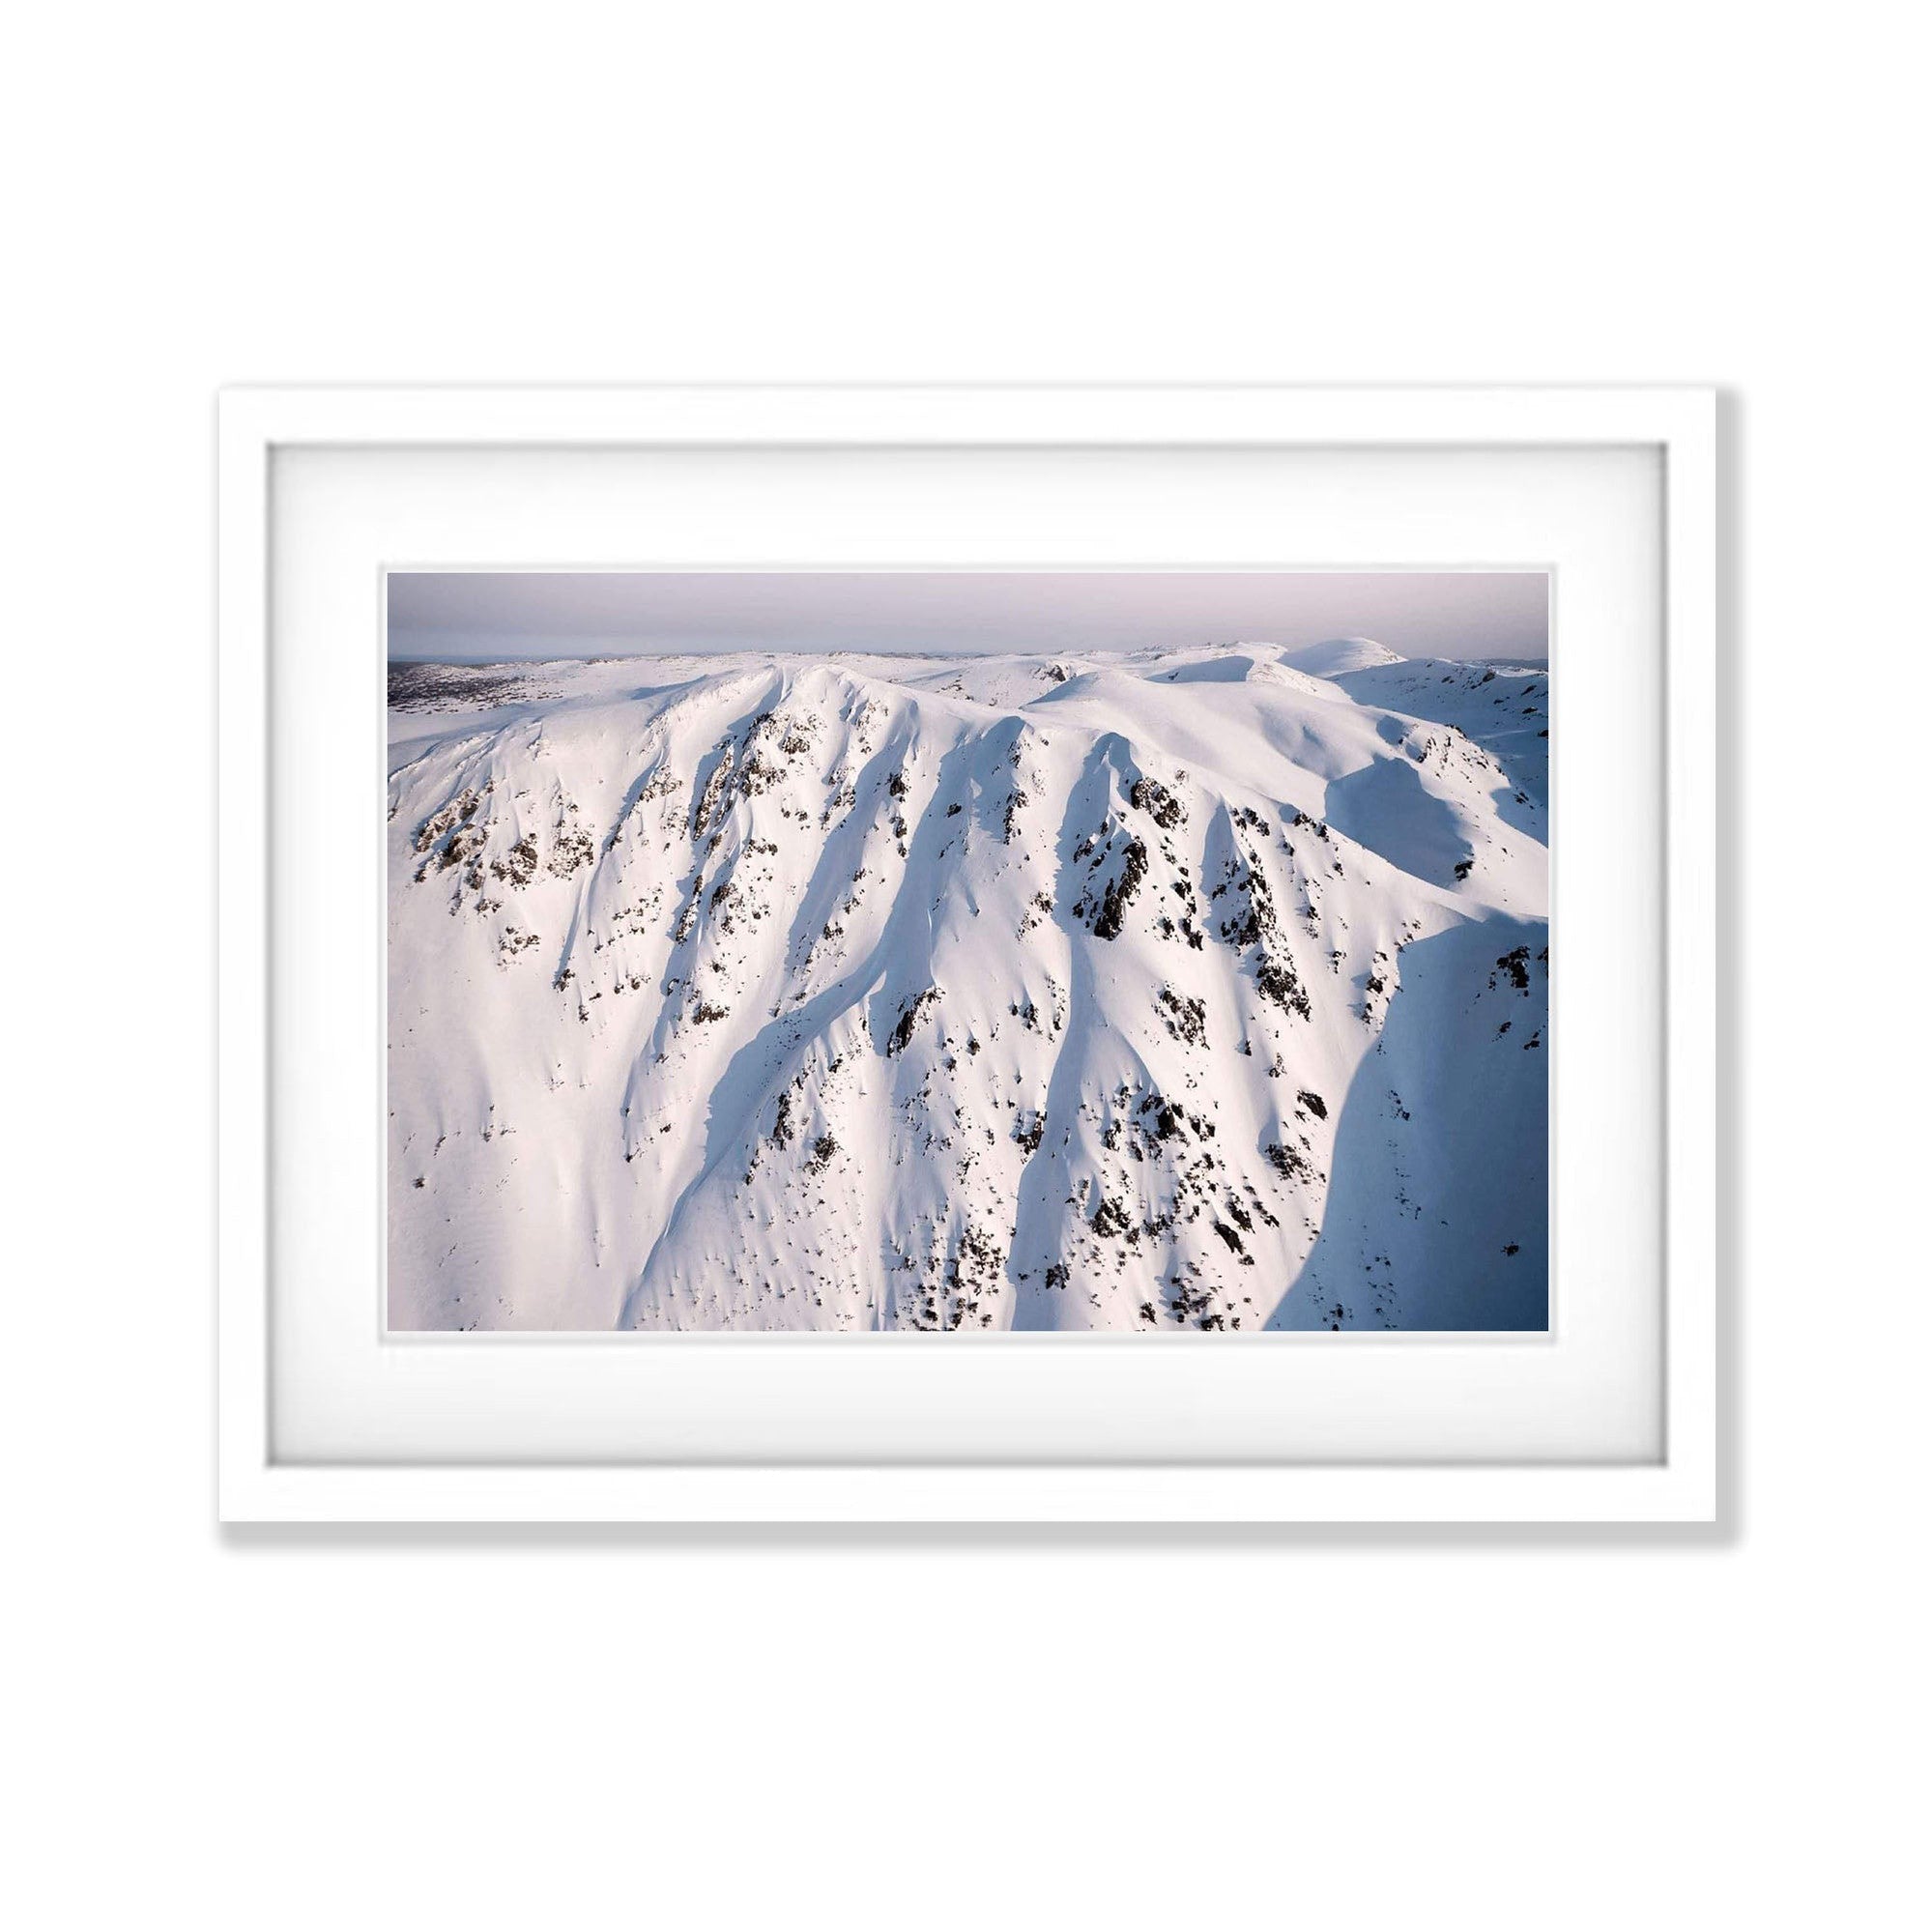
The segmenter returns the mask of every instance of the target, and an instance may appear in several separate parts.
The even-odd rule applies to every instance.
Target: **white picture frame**
[[[219,1515],[227,1521],[1711,1522],[1718,1511],[1716,1031],[1716,401],[1710,389],[233,389],[219,398]],[[1279,1460],[1101,1453],[1012,1461],[993,1439],[940,1456],[780,1457],[748,1430],[731,1455],[728,1382],[711,1407],[719,1434],[701,1457],[597,1456],[579,1434],[490,1445],[489,1415],[505,1413],[502,1364],[461,1455],[424,1456],[372,1430],[367,1454],[338,1431],[323,1453],[291,1456],[276,1421],[303,1412],[302,1364],[274,1356],[276,1220],[270,1094],[284,1073],[272,1047],[271,869],[276,832],[270,748],[290,599],[307,594],[274,537],[278,468],[295,452],[433,452],[482,470],[519,452],[769,452],[892,459],[944,451],[1119,452],[1142,464],[1207,450],[1292,452],[1306,467],[1389,452],[1641,452],[1658,477],[1656,564],[1661,703],[1651,725],[1661,782],[1658,1038],[1601,1044],[1659,1059],[1655,1452],[1641,1456],[1437,1456],[1408,1438],[1396,1454],[1322,1453],[1318,1435]],[[537,1342],[558,1402],[580,1385],[588,1414],[612,1396],[614,1353]],[[531,562],[665,562],[649,540],[634,557],[555,552]],[[1555,1135],[1587,1105],[1557,1081]],[[1363,557],[1291,554],[1264,562],[1341,565]],[[367,636],[342,648],[375,649],[380,616],[371,583]],[[1355,1378],[1385,1373],[1393,1355],[1355,1358]],[[1163,546],[1139,562],[1173,561],[1188,547]],[[360,784],[363,766],[345,755],[343,784]],[[369,1352],[363,1372],[382,1378],[388,1359]],[[788,1373],[769,1348],[758,1374]],[[728,566],[684,547],[677,561]],[[1202,1374],[1198,1350],[1174,1373]]]

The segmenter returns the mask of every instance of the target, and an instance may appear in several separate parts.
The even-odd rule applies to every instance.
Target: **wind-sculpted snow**
[[[1544,1327],[1546,1316],[1547,857],[1543,803],[1476,669],[1456,685],[1354,640],[1293,656],[1266,645],[1067,659],[764,655],[423,670],[392,679],[389,822],[389,1320],[397,1328],[1259,1332],[1273,1328]]]

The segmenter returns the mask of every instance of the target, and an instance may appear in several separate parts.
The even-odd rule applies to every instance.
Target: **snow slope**
[[[1527,681],[1505,728],[1480,668],[1417,666],[1357,640],[1292,655],[1267,644],[1071,659],[760,655],[392,670],[389,802],[389,1318],[395,1328],[1122,1330],[1543,1326],[1546,1319],[1547,851],[1543,803],[1520,735]]]
[[[1549,677],[1545,667],[1427,659],[1359,664],[1334,674],[1335,681],[1359,702],[1451,725],[1487,751],[1514,784],[1542,805],[1549,803]]]

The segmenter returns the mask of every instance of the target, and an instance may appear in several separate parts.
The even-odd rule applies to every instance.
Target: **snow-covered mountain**
[[[1547,1316],[1547,673],[1421,661],[1354,639],[1293,653],[1266,644],[1075,658],[760,655],[391,668],[389,804],[389,1320],[397,1328],[1263,1331],[1272,1328],[1543,1328]]]

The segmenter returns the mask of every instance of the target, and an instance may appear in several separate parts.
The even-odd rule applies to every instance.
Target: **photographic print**
[[[392,1331],[1086,1333],[1245,1339],[1282,1331],[1544,1331],[1548,1324],[1550,584],[1541,571],[389,572],[388,595],[388,1324]]]

